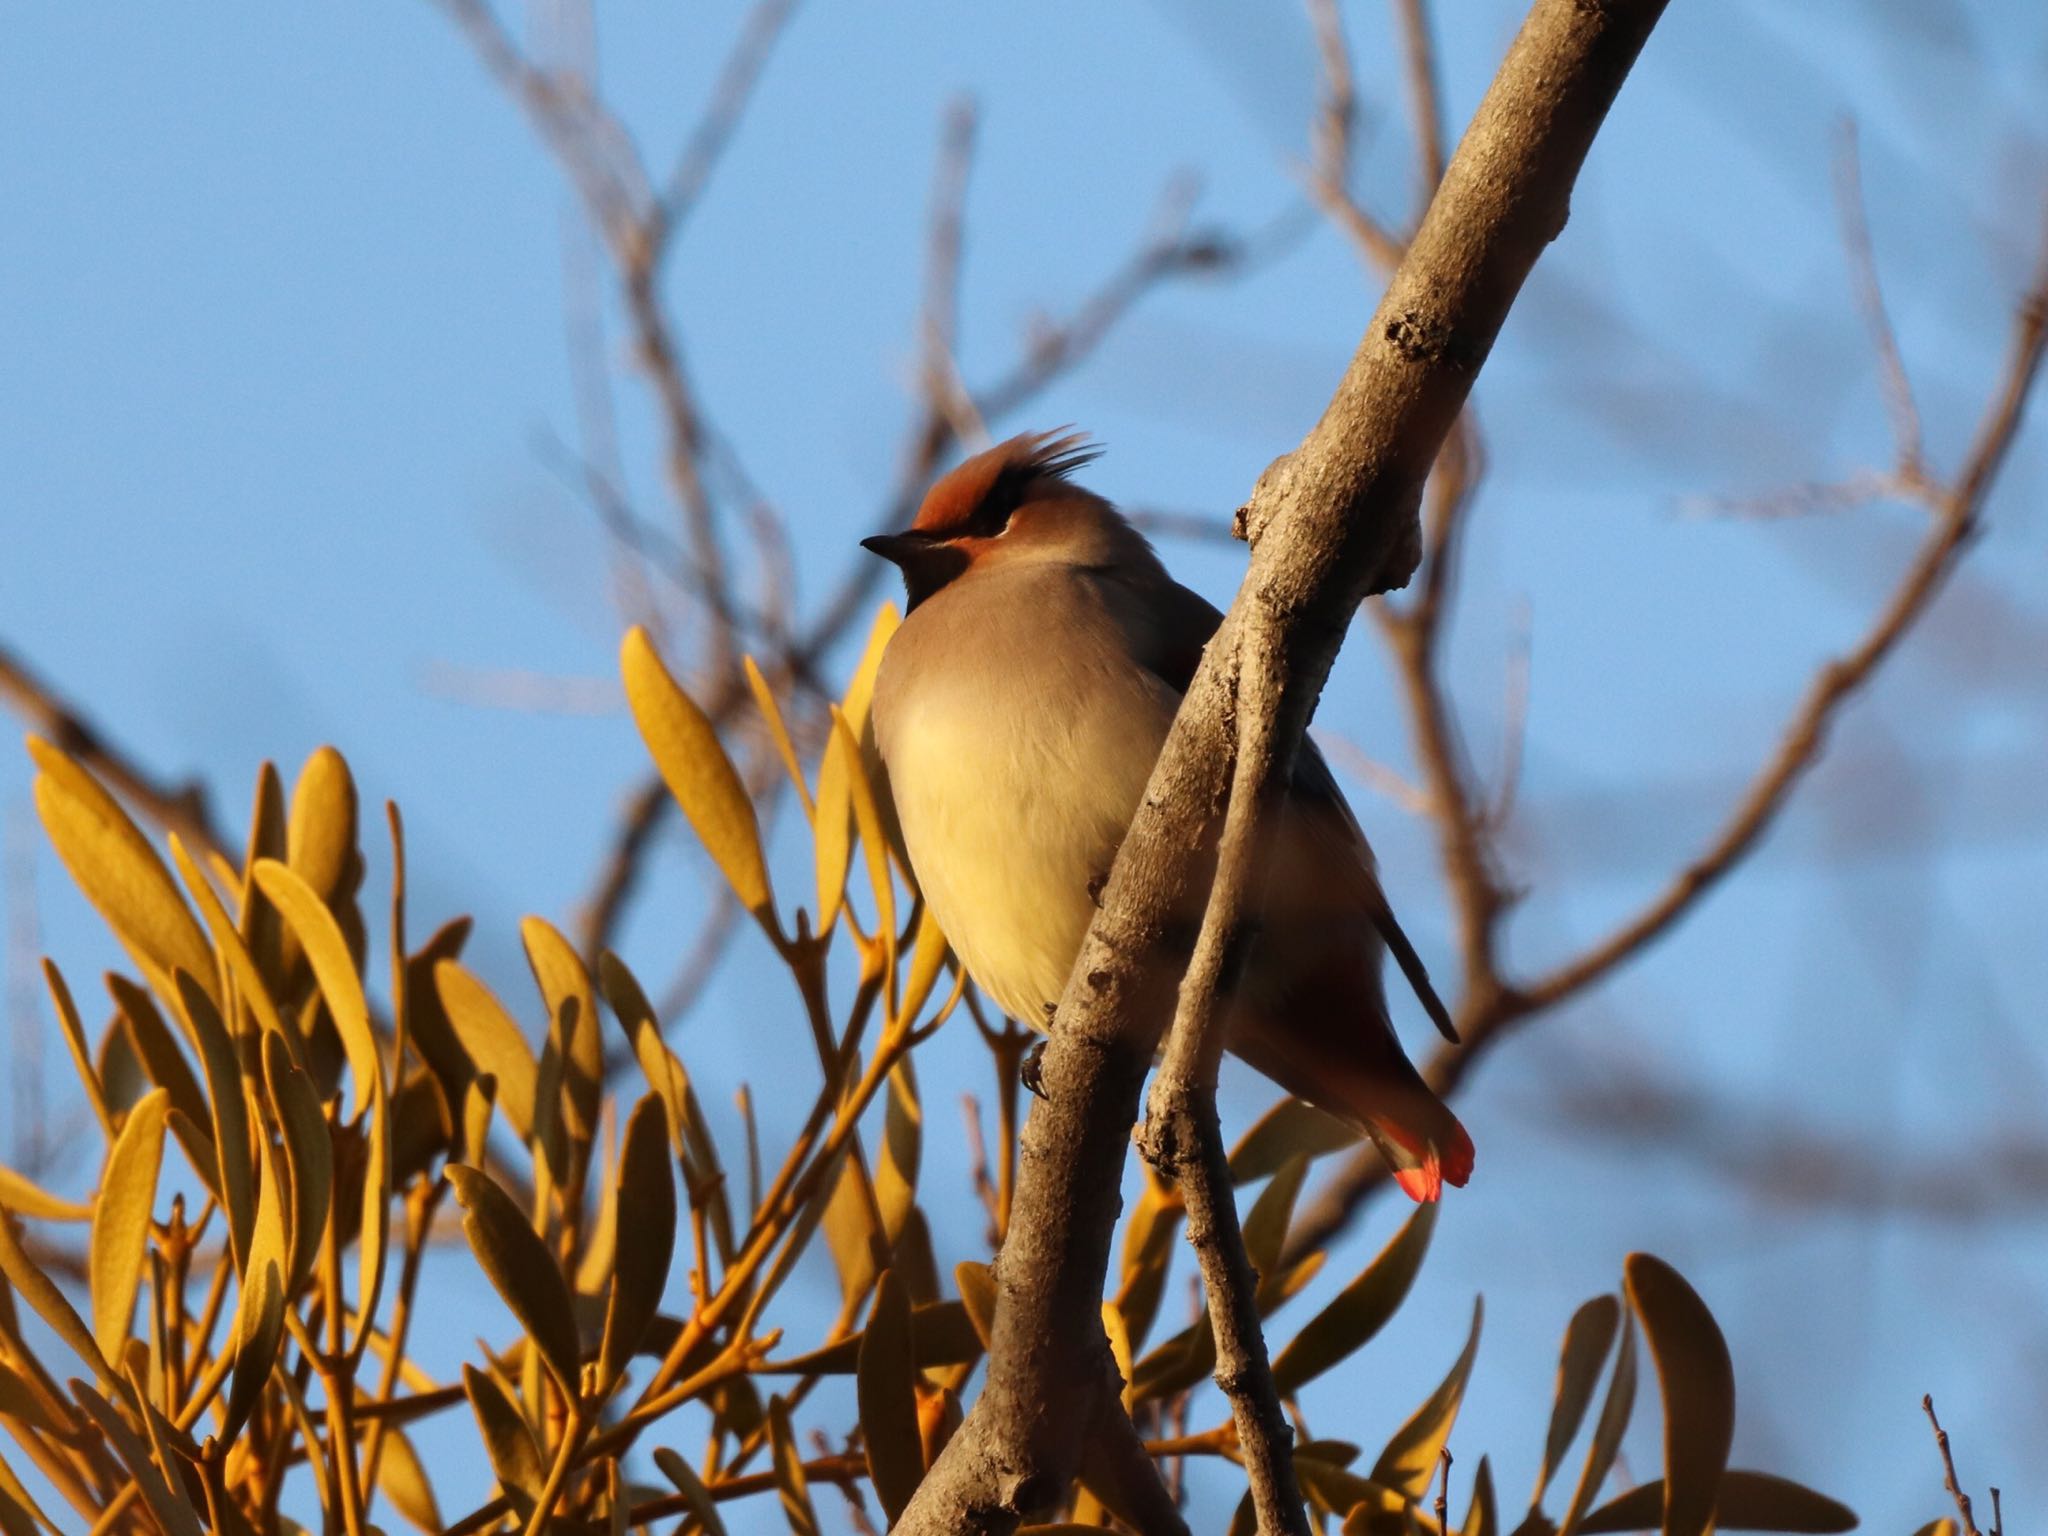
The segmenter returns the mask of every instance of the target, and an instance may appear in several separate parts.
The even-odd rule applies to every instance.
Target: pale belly
[[[973,678],[923,677],[914,691],[889,688],[888,662],[878,686],[878,737],[910,860],[930,909],[978,986],[1010,1016],[1043,1029],[1095,910],[1091,887],[1105,877],[1145,786],[1178,701],[1150,675],[1126,663],[1074,673],[1021,655],[998,689],[989,688],[986,668]]]

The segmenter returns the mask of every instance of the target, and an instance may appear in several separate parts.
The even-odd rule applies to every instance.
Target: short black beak
[[[861,547],[901,567],[920,552],[928,549],[933,541],[926,534],[906,533],[874,535],[860,540]]]

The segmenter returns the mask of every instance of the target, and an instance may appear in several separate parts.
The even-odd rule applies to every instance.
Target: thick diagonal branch
[[[1243,520],[1254,550],[1250,569],[1187,694],[1066,987],[1040,1076],[1047,1098],[1026,1123],[1014,1219],[998,1265],[999,1300],[987,1383],[968,1420],[930,1472],[899,1526],[902,1532],[1004,1531],[1064,1493],[1078,1464],[1087,1417],[1073,1405],[1096,1390],[1108,1352],[1098,1313],[1129,1129],[1178,970],[1170,918],[1205,878],[1236,745],[1228,687],[1245,633],[1271,634],[1278,685],[1267,784],[1285,774],[1354,609],[1367,593],[1404,583],[1418,558],[1418,493],[1528,271],[1565,222],[1572,184],[1597,129],[1663,8],[1661,0],[1538,0],[1457,152],[1330,405],[1301,446],[1262,475]]]

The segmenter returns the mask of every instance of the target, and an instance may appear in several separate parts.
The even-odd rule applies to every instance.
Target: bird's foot
[[[1019,1067],[1019,1076],[1023,1086],[1034,1096],[1044,1101],[1048,1098],[1042,1083],[1042,1068],[1043,1058],[1049,1042],[1042,1039],[1033,1044],[1021,1060]]]

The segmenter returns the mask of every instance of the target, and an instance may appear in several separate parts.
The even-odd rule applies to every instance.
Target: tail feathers
[[[1462,1188],[1469,1179],[1476,1158],[1473,1143],[1456,1116],[1437,1101],[1430,1119],[1437,1122],[1425,1130],[1414,1123],[1414,1117],[1405,1120],[1384,1112],[1367,1116],[1364,1127],[1386,1160],[1395,1181],[1412,1200],[1422,1203],[1439,1200],[1445,1183]]]

